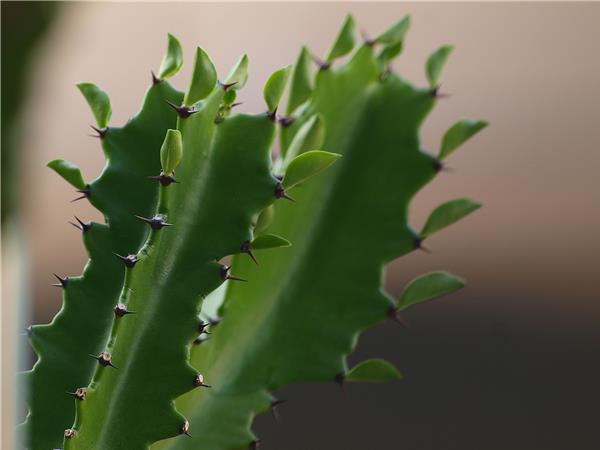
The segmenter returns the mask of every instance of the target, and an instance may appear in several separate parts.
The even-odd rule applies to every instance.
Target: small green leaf
[[[110,100],[107,94],[93,83],[79,83],[77,86],[83,95],[92,110],[99,128],[105,128],[110,120],[112,112]]]
[[[420,234],[422,238],[432,235],[432,234],[453,224],[482,206],[481,204],[472,200],[466,198],[462,198],[449,201],[440,205],[431,213]]]
[[[382,382],[402,379],[402,375],[394,365],[387,361],[382,359],[368,359],[370,360],[363,361],[352,368],[346,375],[345,380],[356,382]]]
[[[338,35],[336,40],[331,49],[327,58],[327,62],[331,62],[335,59],[343,56],[349,53],[354,48],[354,35],[355,23],[354,18],[350,15],[348,15]]]
[[[213,63],[204,50],[198,47],[196,53],[193,75],[187,92],[184,99],[184,105],[191,105],[204,98],[213,90],[217,80],[217,74]]]
[[[176,74],[181,68],[183,64],[183,50],[177,38],[170,34],[168,34],[168,42],[167,51],[163,58],[159,69],[158,76],[161,79],[166,79]]]
[[[422,275],[412,280],[406,287],[399,301],[398,309],[402,310],[412,305],[436,298],[457,291],[465,286],[464,280],[445,271],[438,271]]]
[[[266,82],[263,89],[263,95],[269,112],[274,112],[277,108],[284,91],[291,69],[291,65],[289,65],[272,73]]]
[[[309,178],[321,172],[327,168],[340,158],[340,154],[331,153],[319,150],[313,150],[301,154],[295,157],[290,163],[282,180],[282,184],[285,189],[290,189]]]
[[[320,114],[315,114],[306,121],[300,128],[295,135],[286,152],[282,167],[285,169],[295,157],[307,151],[319,149],[323,144],[325,137],[325,126],[323,118]]]
[[[237,94],[235,90],[227,90],[223,95],[223,103],[229,106],[231,106],[235,101],[237,97]]]
[[[403,48],[403,41],[398,41],[398,42],[391,44],[385,46],[381,51],[378,57],[380,61],[386,64],[394,58],[400,54]]]
[[[291,242],[279,236],[272,234],[265,234],[254,238],[250,244],[251,248],[255,250],[259,250],[291,246]]]
[[[312,90],[310,80],[310,74],[309,70],[311,62],[310,55],[307,48],[304,46],[301,51],[295,64],[292,73],[291,83],[288,100],[287,110],[287,114],[291,114],[297,107],[303,103],[310,97]]]
[[[80,170],[77,166],[73,164],[68,161],[61,159],[57,159],[50,162],[46,165],[57,173],[73,186],[78,189],[85,189],[86,184],[81,174]]]
[[[270,205],[265,208],[259,213],[254,229],[255,234],[259,234],[265,231],[271,224],[274,218],[274,205]]]
[[[246,54],[243,54],[240,58],[234,67],[226,78],[223,84],[227,84],[236,83],[230,88],[232,89],[239,90],[243,88],[247,81],[248,77],[248,58]]]
[[[440,160],[444,159],[463,143],[484,128],[488,126],[488,121],[465,119],[454,124],[451,128],[447,130],[443,137],[440,150],[439,157]]]
[[[387,30],[377,37],[376,41],[382,44],[395,44],[402,41],[410,27],[411,21],[410,16],[407,15]]]
[[[426,75],[431,87],[438,86],[440,75],[450,53],[452,52],[453,48],[452,46],[442,46],[437,50],[429,56],[426,65]]]
[[[171,175],[174,171],[181,161],[183,155],[182,144],[182,137],[179,130],[168,129],[167,131],[165,139],[162,145],[160,153],[162,170],[164,174]]]

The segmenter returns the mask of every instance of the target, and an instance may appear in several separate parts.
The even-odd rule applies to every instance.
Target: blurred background
[[[344,396],[335,385],[293,386],[277,395],[289,401],[280,409],[280,425],[267,415],[259,418],[254,427],[266,450],[478,449],[505,450],[599,449],[600,312],[599,275],[600,232],[600,109],[600,3],[407,3],[365,4],[357,3],[232,4],[2,3],[2,115],[3,319],[4,365],[9,364],[22,326],[49,321],[61,305],[60,291],[50,287],[53,273],[78,275],[87,259],[77,231],[66,222],[74,216],[101,221],[101,216],[86,202],[70,203],[76,193],[44,165],[59,156],[80,165],[85,179],[94,179],[105,163],[98,141],[88,137],[92,116],[74,83],[92,80],[109,93],[113,107],[112,124],[122,124],[136,112],[150,80],[150,70],[159,68],[169,31],[182,41],[187,63],[172,83],[183,90],[190,73],[195,45],[202,45],[223,75],[243,51],[250,55],[250,82],[239,95],[243,111],[263,111],[262,84],[272,71],[293,61],[304,43],[316,54],[324,56],[346,14],[351,11],[362,28],[374,35],[409,12],[414,22],[395,69],[417,84],[425,85],[424,63],[428,55],[442,44],[456,45],[443,74],[442,91],[452,95],[439,103],[422,130],[423,147],[437,152],[442,133],[460,117],[484,118],[492,124],[448,160],[453,172],[443,173],[414,199],[411,211],[413,225],[419,227],[433,208],[447,199],[468,196],[484,202],[484,209],[427,241],[432,254],[417,252],[389,265],[387,288],[398,296],[407,281],[425,271],[445,269],[469,279],[468,288],[454,295],[407,311],[408,330],[390,323],[369,331],[361,339],[351,362],[370,356],[387,357],[403,371],[406,379],[394,384],[350,386]],[[11,372],[4,368],[3,393],[12,391]],[[15,320],[17,303],[25,316]],[[21,369],[32,363],[25,357]]]

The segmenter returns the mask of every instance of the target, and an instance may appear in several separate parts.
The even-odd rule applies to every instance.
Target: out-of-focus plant
[[[28,70],[37,45],[45,34],[59,7],[59,2],[3,2],[1,6],[2,16],[1,46],[2,62],[1,130],[2,166],[1,175],[1,201],[2,205],[1,218],[2,224],[15,207],[19,165],[18,147],[19,117],[23,101],[26,97],[28,79]]]

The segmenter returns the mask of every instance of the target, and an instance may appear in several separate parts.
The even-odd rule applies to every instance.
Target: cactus
[[[64,291],[64,306],[51,325],[32,327],[30,337],[40,359],[25,380],[29,385],[28,448],[101,449],[184,449],[223,450],[258,446],[259,440],[249,431],[253,416],[280,404],[269,392],[292,382],[306,381],[338,383],[400,379],[401,373],[388,362],[373,358],[348,369],[346,361],[361,331],[388,318],[401,320],[401,309],[462,288],[463,280],[445,272],[431,272],[411,282],[397,301],[381,288],[384,266],[392,259],[422,247],[423,240],[481,206],[468,198],[450,201],[437,208],[419,233],[408,225],[408,205],[413,196],[443,168],[443,159],[487,124],[480,121],[460,121],[446,133],[437,158],[421,151],[418,132],[421,124],[437,100],[439,76],[451,48],[443,47],[427,61],[428,88],[417,89],[390,70],[390,61],[400,53],[410,22],[407,17],[374,39],[367,39],[355,49],[353,19],[349,16],[325,60],[314,58],[319,66],[313,86],[309,77],[310,53],[304,47],[295,65],[272,73],[264,88],[266,112],[258,115],[232,114],[236,96],[247,77],[247,58],[243,56],[227,78],[219,83],[209,57],[198,48],[192,81],[185,95],[176,92],[164,79],[177,73],[183,62],[180,44],[171,35],[166,56],[138,115],[122,129],[107,127],[111,107],[107,96],[92,84],[79,85],[94,114],[109,163],[100,178],[87,186],[75,165],[60,160],[49,164],[106,215],[108,225],[78,223],[91,258],[81,278],[58,279]],[[291,78],[286,116],[277,113],[287,80]],[[271,164],[271,147],[279,123],[281,153]],[[234,255],[230,267],[219,262],[226,255]],[[336,66],[340,58],[354,51],[347,63]],[[68,388],[75,400],[62,393]],[[224,289],[214,290],[229,279]]]
[[[392,365],[379,359],[369,360],[348,369],[345,358],[353,349],[361,331],[387,319],[402,320],[399,311],[411,305],[455,291],[465,285],[461,279],[445,272],[432,272],[411,282],[397,301],[382,290],[383,269],[390,260],[422,247],[424,239],[477,209],[481,205],[465,198],[450,201],[437,208],[419,233],[408,226],[408,208],[411,198],[443,168],[442,160],[486,124],[481,121],[460,121],[446,133],[437,158],[420,150],[418,131],[422,122],[437,100],[440,71],[449,50],[436,51],[426,64],[430,87],[418,90],[389,70],[389,57],[402,43],[410,22],[407,17],[376,38],[359,45],[347,63],[334,68],[335,60],[353,51],[354,21],[349,16],[325,61],[316,60],[319,66],[314,85],[309,91],[308,50],[302,49],[294,70],[287,113],[281,135],[282,155],[276,166],[283,173],[296,154],[319,146],[343,156],[331,170],[294,192],[297,205],[279,203],[274,206],[272,223],[262,231],[287,237],[294,245],[285,251],[268,253],[256,252],[257,264],[243,255],[234,256],[232,267],[236,273],[252,281],[247,286],[229,285],[218,313],[225,318],[212,332],[211,341],[192,350],[192,365],[205,368],[215,387],[209,391],[194,391],[178,399],[177,406],[193,423],[195,444],[204,450],[243,448],[259,441],[249,429],[254,414],[276,407],[280,402],[269,393],[293,382],[383,381],[402,377]],[[182,441],[172,440],[156,447],[164,450],[196,448]]]

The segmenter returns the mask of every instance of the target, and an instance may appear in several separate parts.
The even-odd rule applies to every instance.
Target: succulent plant
[[[221,82],[207,54],[198,47],[192,78],[185,95],[173,89],[166,80],[178,72],[184,60],[178,40],[169,35],[168,49],[138,114],[122,128],[109,126],[110,102],[107,95],[92,83],[78,85],[96,117],[96,131],[108,160],[102,175],[87,184],[75,165],[59,159],[48,164],[106,216],[106,224],[72,221],[81,232],[90,258],[81,277],[57,277],[64,296],[63,307],[51,324],[31,327],[28,334],[39,359],[22,380],[28,396],[29,414],[23,429],[27,448],[138,450],[148,448],[221,450],[258,447],[259,440],[250,431],[253,416],[280,404],[270,392],[292,382],[322,382],[381,381],[401,378],[400,372],[388,362],[373,358],[348,369],[346,361],[361,331],[387,319],[400,320],[400,309],[462,288],[463,280],[445,272],[432,272],[412,281],[398,301],[383,291],[382,280],[387,262],[422,247],[423,240],[481,206],[468,199],[451,200],[437,208],[419,233],[408,225],[408,205],[413,196],[443,168],[443,159],[487,124],[463,119],[448,130],[436,157],[421,150],[418,129],[438,98],[439,76],[451,48],[444,46],[428,59],[426,71],[431,85],[420,90],[391,71],[389,62],[400,53],[410,22],[405,18],[377,37],[355,46],[354,21],[349,15],[325,61],[311,56],[305,47],[294,64],[273,73],[264,86],[266,111],[256,115],[232,113],[238,92],[247,80],[248,60],[245,55]],[[285,116],[277,111],[289,77],[291,79]],[[318,62],[315,83],[311,82],[311,58]],[[271,150],[278,130],[280,138],[280,154]],[[353,52],[345,64],[338,60]]]

